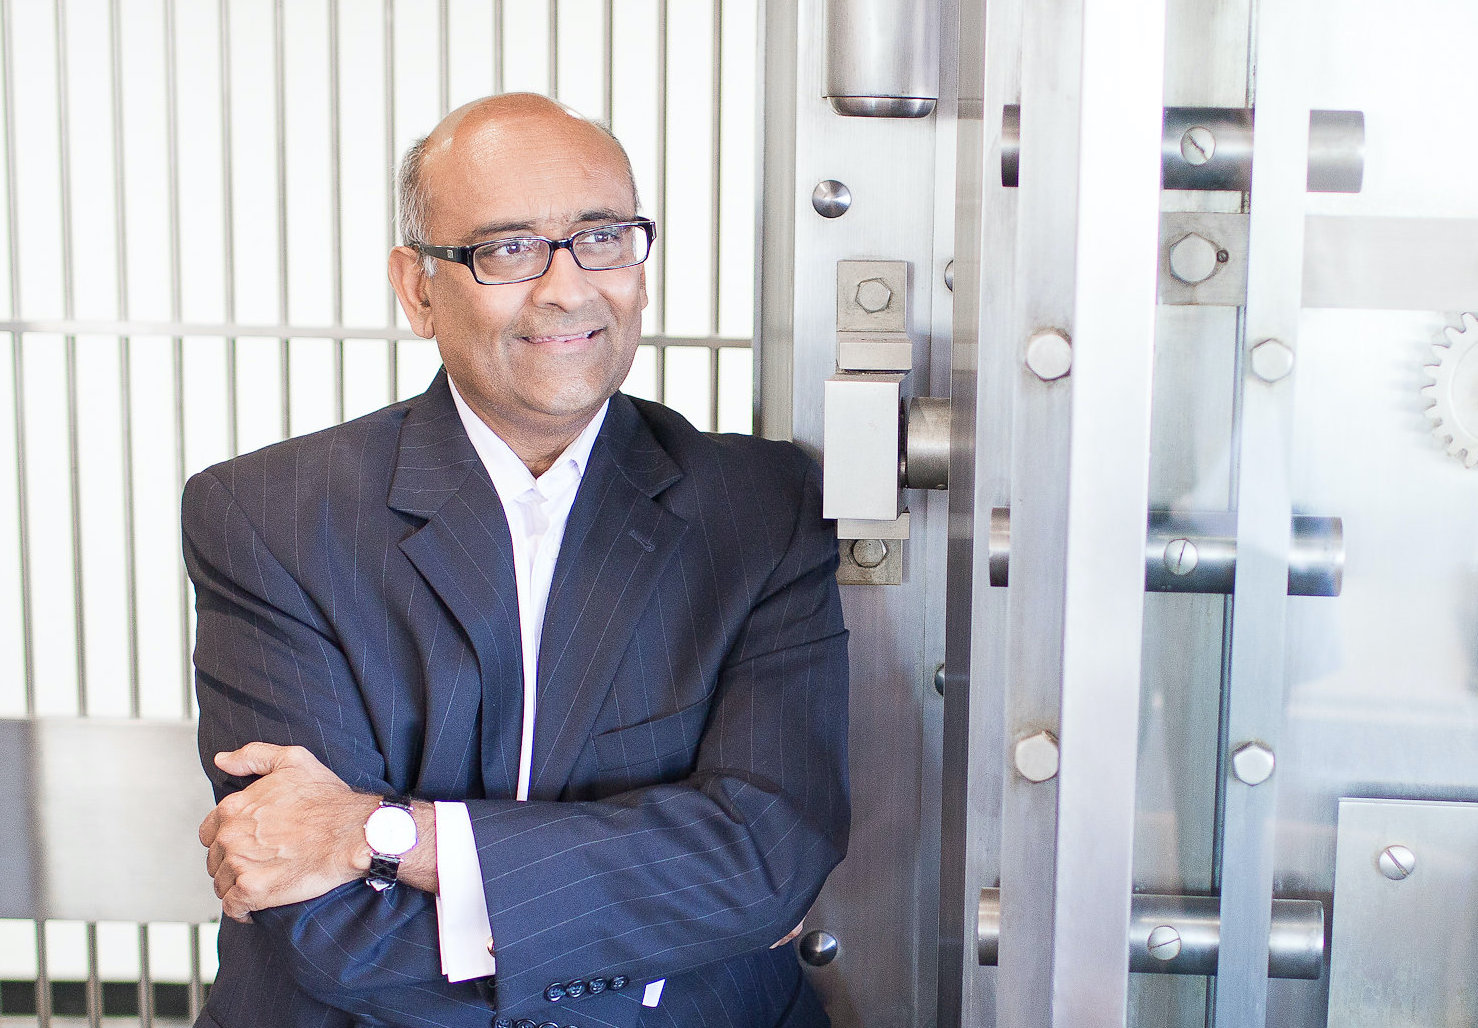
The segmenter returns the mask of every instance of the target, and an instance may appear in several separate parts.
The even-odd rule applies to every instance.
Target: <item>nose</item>
[[[530,296],[533,303],[540,306],[551,306],[566,310],[573,310],[583,306],[596,291],[591,278],[592,273],[580,268],[567,248],[562,248],[555,251],[549,268],[542,277],[534,281]]]

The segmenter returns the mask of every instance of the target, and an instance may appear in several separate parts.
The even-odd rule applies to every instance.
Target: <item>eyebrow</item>
[[[489,222],[477,227],[466,237],[469,241],[476,240],[511,232],[538,234],[533,222],[525,221],[505,221]],[[629,221],[638,216],[609,209],[593,209],[579,212],[568,224],[574,225],[593,224]]]

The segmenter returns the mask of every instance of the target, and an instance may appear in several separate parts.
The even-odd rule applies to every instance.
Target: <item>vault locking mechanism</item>
[[[842,545],[839,579],[843,584],[901,584],[903,545],[909,535],[909,516],[900,491],[905,488],[947,488],[950,432],[949,400],[941,398],[907,396],[905,387],[913,362],[913,343],[907,332],[908,263],[900,261],[840,261],[837,267],[837,373],[824,384],[823,515],[836,520]]]

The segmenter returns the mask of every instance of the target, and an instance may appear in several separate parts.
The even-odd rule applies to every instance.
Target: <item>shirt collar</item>
[[[582,477],[609,406],[609,399],[603,404],[578,436],[565,449],[546,472],[537,481],[518,455],[468,405],[449,376],[448,381],[456,409],[472,444],[492,480],[501,500],[506,504],[552,476],[556,481],[565,465],[573,465],[577,482]]]

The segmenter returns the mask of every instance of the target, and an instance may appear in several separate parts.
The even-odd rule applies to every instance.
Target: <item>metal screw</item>
[[[1181,238],[1171,245],[1168,252],[1168,262],[1172,275],[1181,282],[1194,285],[1206,281],[1216,273],[1219,267],[1218,254],[1223,253],[1214,242],[1198,234],[1192,233]]]
[[[870,278],[860,281],[856,290],[855,299],[858,306],[866,312],[871,314],[883,311],[890,305],[892,297],[892,290],[882,278]]]
[[[1211,130],[1203,126],[1193,126],[1185,131],[1181,139],[1180,147],[1183,158],[1190,164],[1200,166],[1209,162],[1214,155],[1216,148],[1216,139]]]
[[[1268,780],[1274,771],[1276,761],[1273,751],[1265,744],[1259,741],[1250,741],[1239,746],[1234,752],[1232,758],[1233,771],[1238,780],[1249,786],[1259,785]]]
[[[1251,362],[1254,373],[1261,379],[1267,382],[1275,382],[1285,377],[1292,371],[1294,364],[1294,354],[1292,349],[1277,339],[1269,339],[1256,344],[1251,351]]]
[[[1184,538],[1176,538],[1167,543],[1163,557],[1164,566],[1171,574],[1179,576],[1189,575],[1197,566],[1199,557],[1198,549],[1191,540]]]
[[[1159,960],[1167,962],[1174,959],[1182,952],[1182,942],[1180,934],[1172,925],[1159,925],[1150,932],[1147,941],[1147,949],[1151,956]]]
[[[1409,877],[1415,870],[1416,859],[1412,850],[1405,845],[1395,844],[1385,848],[1378,857],[1378,867],[1383,875],[1393,881],[1400,881]]]
[[[888,548],[886,543],[879,539],[858,539],[853,542],[851,549],[852,559],[859,567],[873,569],[881,566],[888,556]]]
[[[1057,775],[1060,758],[1058,741],[1051,732],[1043,730],[1017,741],[1013,752],[1014,764],[1022,777],[1033,783],[1046,782]]]
[[[1027,344],[1026,365],[1042,381],[1052,381],[1066,376],[1072,368],[1072,346],[1066,335],[1053,329],[1033,335]]]
[[[798,945],[801,958],[809,965],[819,967],[831,963],[839,953],[839,941],[828,932],[817,930],[806,933],[800,940]]]
[[[812,200],[813,209],[821,216],[828,219],[838,218],[847,212],[852,202],[852,196],[848,187],[839,181],[829,179],[819,182],[813,191]]]
[[[946,664],[940,663],[936,669],[933,678],[934,687],[936,691],[941,697],[945,695],[946,681]]]

